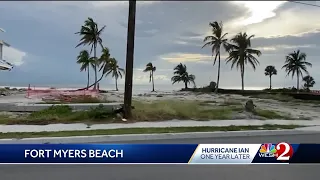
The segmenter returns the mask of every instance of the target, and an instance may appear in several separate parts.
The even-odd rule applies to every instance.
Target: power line
[[[294,1],[287,1],[290,2],[300,4],[311,6],[318,7],[320,8],[320,5],[312,4],[302,2]]]

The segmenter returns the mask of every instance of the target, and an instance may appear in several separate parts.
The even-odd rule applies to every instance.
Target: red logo
[[[283,161],[287,161],[292,157],[294,152],[293,153],[293,149],[291,145],[285,142],[281,142],[280,144],[279,142],[276,146],[277,154],[276,152],[275,156],[277,159],[278,160]]]

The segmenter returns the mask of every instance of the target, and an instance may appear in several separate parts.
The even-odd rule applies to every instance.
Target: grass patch
[[[102,100],[96,97],[94,97],[87,95],[82,95],[80,96],[61,96],[56,99],[58,100],[45,100],[45,102],[41,102],[37,104],[64,104],[81,103],[110,103],[114,101]]]
[[[223,103],[218,106],[238,106],[242,105],[242,103],[238,101],[236,101],[232,99],[224,99]]]
[[[176,119],[181,120],[225,120],[232,119],[235,112],[240,113],[244,111],[244,107],[241,105],[235,105],[239,103],[230,103],[232,104],[227,106],[211,105],[206,105],[199,101],[181,101],[161,100],[163,101],[145,102],[134,101],[133,104],[134,108],[132,112],[133,117],[133,121],[160,121]],[[42,125],[62,123],[66,124],[71,123],[85,123],[89,124],[122,122],[117,116],[108,110],[102,105],[87,111],[80,111],[74,112],[68,105],[56,105],[47,109],[32,113],[29,115],[21,116],[16,118],[12,118],[7,116],[0,116],[0,124],[19,124]],[[256,115],[270,119],[293,119],[289,117],[280,115],[274,111],[266,110],[259,110],[258,108]]]
[[[281,94],[259,94],[250,96],[252,98],[267,99],[271,99],[283,102],[297,101],[297,100],[290,96]]]
[[[218,102],[213,100],[210,100],[206,101],[202,101],[202,103],[218,103]]]
[[[195,101],[170,101],[165,100],[161,101],[158,101],[150,103],[144,103],[136,101],[132,104],[136,107],[133,111],[133,119],[144,121],[166,120],[175,119],[194,119],[201,120],[208,119],[212,120],[217,119],[227,119],[231,118],[232,109],[228,107],[212,108],[208,105],[208,108],[204,108],[203,103]]]
[[[244,111],[244,107],[242,106],[233,106],[235,105],[229,107],[231,110],[235,112],[239,112],[239,113]]]
[[[69,106],[65,105],[58,105],[56,106],[52,106],[46,109],[32,113],[26,117],[22,118],[18,118],[0,117],[0,124],[24,124],[43,125],[61,123],[75,123],[82,122],[80,123],[93,122],[102,122],[109,123],[114,121],[115,116],[105,109],[102,105],[91,109],[87,111],[78,111],[74,112]]]
[[[254,113],[255,115],[263,117],[269,119],[284,119],[288,120],[292,119],[290,120],[295,119],[289,116],[285,116],[281,115],[274,111],[270,110],[268,110],[256,109],[255,113]]]
[[[99,130],[75,131],[71,131],[49,132],[31,132],[9,133],[0,133],[0,139],[9,138],[15,138],[20,139],[25,138],[48,137],[53,137],[76,136],[82,136],[105,135],[110,135],[133,134],[144,134],[167,133],[173,133],[196,132],[204,132],[227,131],[234,131],[257,130],[267,130],[290,129],[294,129],[303,126],[291,125],[263,125],[261,126],[237,126],[215,127],[208,126],[202,127],[180,127],[158,128],[125,128],[121,129]]]
[[[270,99],[275,100],[282,102],[286,102],[301,103],[307,103],[316,105],[320,105],[320,101],[318,100],[309,100],[295,99],[295,98],[291,96],[278,93],[279,94],[261,94],[249,96],[252,98],[266,99]]]
[[[235,107],[221,107],[213,108],[208,105],[207,107],[203,106],[200,106],[201,102],[193,101],[167,101],[158,101],[150,103],[145,103],[136,101],[132,103],[136,109],[133,109],[133,120],[138,121],[156,121],[177,119],[212,120],[218,119],[221,120],[226,119],[230,119],[233,111],[235,110]],[[9,118],[0,118],[0,124],[32,124],[41,125],[59,123],[72,123],[83,122],[81,123],[89,122],[93,123],[97,122],[101,123],[102,122],[108,123],[113,122],[116,120],[114,115],[104,109],[104,107],[102,106],[86,111],[73,112],[69,106],[65,105],[56,105],[58,106],[53,106],[47,109],[32,113],[28,116],[24,118],[11,119]]]
[[[12,118],[8,115],[0,115],[0,124],[7,124],[11,121],[14,119]]]

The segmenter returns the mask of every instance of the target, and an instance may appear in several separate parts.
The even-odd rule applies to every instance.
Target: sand
[[[253,98],[240,95],[232,95],[209,93],[180,92],[149,92],[151,93],[139,94],[133,96],[133,100],[141,101],[145,102],[149,102],[161,100],[181,100],[196,101],[211,102],[214,106],[214,104],[218,105],[222,103],[229,102],[241,103],[244,107],[245,102],[250,99],[253,100],[254,103],[259,109],[275,111],[282,115],[293,117],[295,119],[307,120],[305,119],[314,120],[320,120],[320,104],[312,103],[281,102],[276,100],[269,99],[265,99]],[[123,92],[110,92],[101,95],[105,98],[112,101],[123,102]],[[258,119],[250,114],[244,112],[242,114],[238,114],[237,116],[232,119]]]
[[[284,115],[289,115],[297,120],[262,120],[249,113],[244,112],[237,114],[229,120],[198,121],[186,120],[178,120],[158,122],[141,122],[126,124],[121,123],[117,124],[99,124],[91,125],[89,129],[87,124],[54,124],[42,126],[38,125],[0,125],[0,132],[32,132],[51,131],[74,130],[112,129],[138,127],[164,127],[209,126],[249,125],[278,124],[288,125],[292,124],[310,126],[308,130],[320,130],[320,104],[308,103],[284,102],[268,99],[251,98],[239,95],[227,95],[210,93],[210,94],[187,92],[155,92],[151,93],[139,94],[133,96],[133,100],[146,102],[150,102],[162,100],[181,100],[209,102],[214,106],[223,103],[230,102],[241,103],[242,107],[248,99],[252,99],[258,108],[266,110],[272,110]],[[25,98],[25,94],[15,94],[8,96],[4,96],[0,97],[0,105],[5,105],[11,103],[26,103],[31,104],[41,102],[41,99],[31,99]],[[100,94],[101,99],[106,99],[110,101],[123,102],[123,93],[121,92],[109,91],[111,92]],[[1,114],[8,114],[8,112],[1,112]]]
[[[161,100],[180,100],[195,101],[210,102],[211,105],[217,105],[228,102],[237,103],[241,103],[243,106],[247,100],[252,99],[255,105],[259,108],[265,110],[272,110],[277,112],[280,114],[303,120],[307,119],[314,120],[320,120],[320,104],[310,103],[284,102],[276,101],[278,100],[252,98],[239,95],[230,95],[210,93],[204,93],[184,92],[174,91],[172,92],[152,92],[143,94],[139,94],[133,95],[133,100],[145,102],[151,102]],[[4,96],[0,97],[0,106],[5,105],[9,103],[18,104],[30,104],[42,102],[42,99],[32,98],[25,98],[25,93],[17,93],[8,96]],[[106,99],[110,101],[119,102],[123,102],[124,95],[123,92],[111,91],[107,93],[101,93],[100,96],[101,99]],[[232,119],[259,119],[251,114],[243,112],[235,115]]]

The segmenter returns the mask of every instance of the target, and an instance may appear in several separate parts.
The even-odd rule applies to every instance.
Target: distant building
[[[5,60],[4,61],[3,54],[3,47],[5,46],[10,47],[10,45],[2,40],[0,40],[0,70],[8,70],[10,71],[13,67],[13,65]],[[0,32],[6,32],[1,28],[0,28]]]

